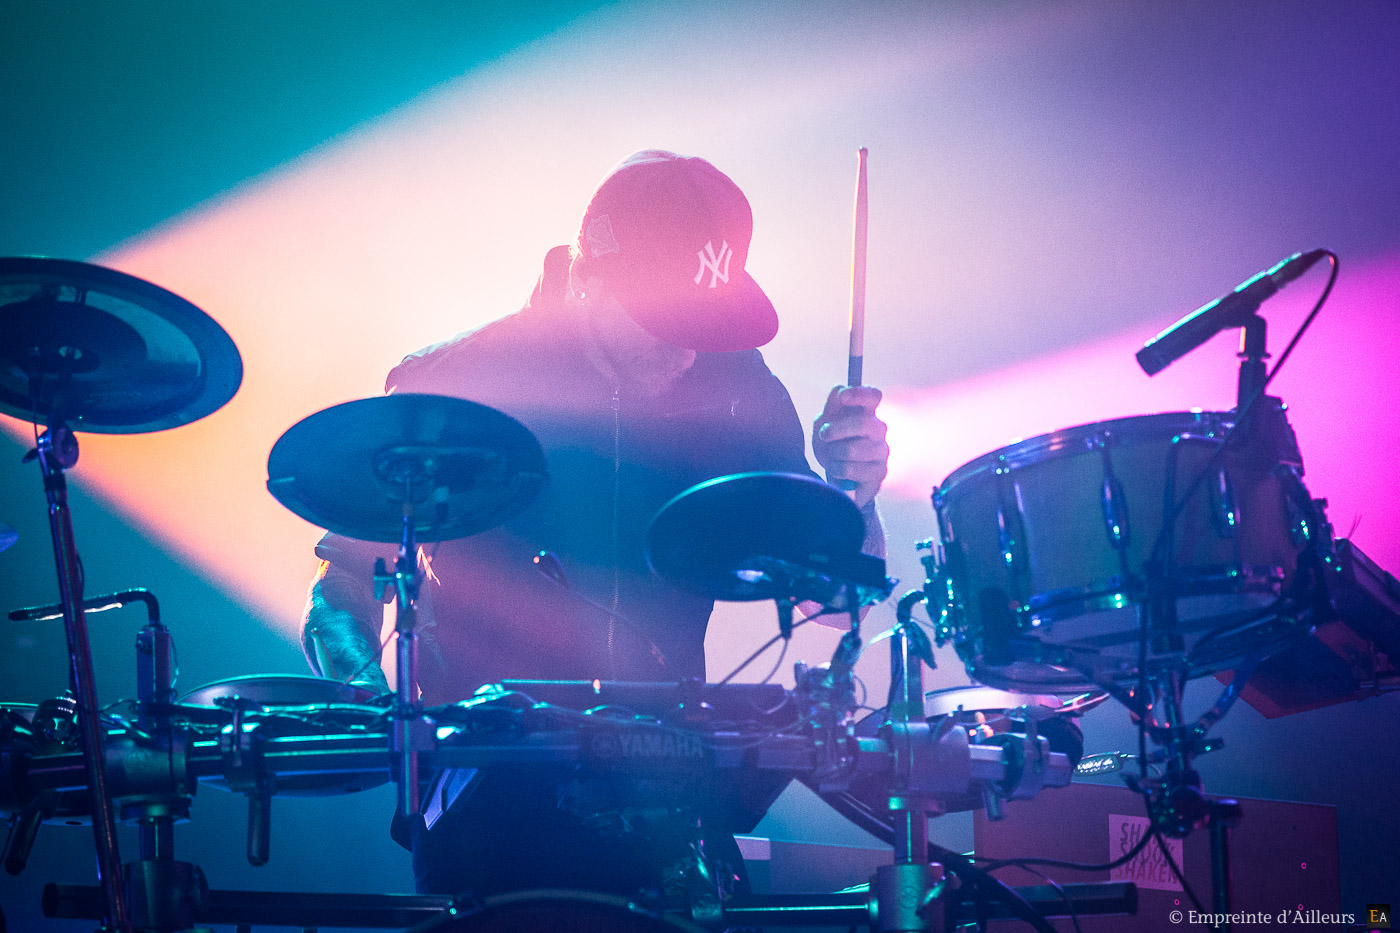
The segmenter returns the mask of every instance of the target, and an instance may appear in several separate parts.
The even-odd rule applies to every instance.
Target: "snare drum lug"
[[[1296,549],[1304,550],[1313,544],[1314,530],[1312,526],[1312,513],[1321,516],[1321,509],[1317,507],[1319,501],[1325,506],[1325,500],[1308,500],[1305,493],[1298,495],[1284,493],[1285,505],[1291,542]]]
[[[1228,472],[1222,468],[1217,471],[1214,481],[1210,484],[1211,506],[1210,512],[1214,528],[1218,536],[1224,539],[1234,539],[1240,522],[1240,518],[1234,485]]]
[[[1106,533],[1110,546],[1122,554],[1130,544],[1130,519],[1128,510],[1126,493],[1121,482],[1114,473],[1111,454],[1105,438],[1097,437],[1098,445],[1101,452],[1103,468],[1103,481],[1101,493],[1101,504]]]
[[[1019,619],[1006,592],[995,588],[985,588],[978,595],[978,616],[984,621],[981,642],[981,651],[988,665],[997,666],[1011,663],[1012,659],[1007,638],[1018,628]]]
[[[932,539],[917,542],[916,550],[921,552],[920,560],[925,572],[925,581],[923,589],[923,601],[933,625],[935,643],[940,648],[952,640],[954,627],[952,618],[955,604],[955,593],[943,546],[934,544]]]
[[[1129,545],[1129,527],[1125,492],[1117,478],[1110,475],[1105,477],[1102,489],[1102,507],[1105,527],[1110,545],[1116,550],[1122,551]]]
[[[998,541],[1012,591],[1019,603],[1029,594],[1029,562],[1027,552],[1025,522],[1018,504],[1008,509],[1003,501],[997,508],[997,525]]]

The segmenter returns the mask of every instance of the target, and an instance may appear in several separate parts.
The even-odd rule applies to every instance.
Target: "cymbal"
[[[503,523],[524,509],[546,481],[545,456],[531,432],[516,420],[492,408],[459,398],[425,394],[398,394],[352,401],[315,413],[290,428],[274,445],[268,460],[268,490],[283,506],[321,528],[355,539],[380,542],[400,542],[405,503],[412,506],[415,538],[422,542],[450,540],[471,535]]]
[[[367,704],[375,700],[375,693],[371,690],[326,678],[303,675],[273,674],[233,677],[205,684],[180,698],[179,703],[184,706],[203,709],[221,709],[219,701],[240,698],[253,707],[288,707],[333,704]]]
[[[821,599],[822,594],[810,592],[812,576],[831,578],[879,588],[884,584],[883,562],[861,555],[865,523],[850,497],[814,477],[779,473],[745,473],[721,477],[693,486],[666,503],[652,520],[645,538],[646,557],[654,573],[683,588],[719,600],[748,601],[788,597]]]
[[[38,257],[0,257],[0,412],[43,425],[62,419],[72,430],[96,433],[130,434],[160,431],[196,421],[222,407],[236,392],[242,380],[242,360],[231,338],[212,318],[183,298],[134,276],[89,263]]]

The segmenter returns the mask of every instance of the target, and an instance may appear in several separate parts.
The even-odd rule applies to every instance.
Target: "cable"
[[[1157,825],[1155,819],[1152,824],[1152,830],[1151,835],[1156,838],[1164,859],[1184,891],[1188,896],[1198,913],[1206,913],[1205,908],[1176,864]]]
[[[1062,886],[1056,881],[1044,873],[1030,868],[1023,868],[1041,878],[1057,892],[1065,904],[1076,933],[1082,933],[1080,922],[1072,900]]]
[[[15,831],[21,815],[19,812],[12,812],[7,820],[8,830],[3,847],[0,847],[0,856],[8,858]]]
[[[772,637],[758,648],[737,667],[717,683],[721,685],[727,684],[736,676],[783,637],[782,633]],[[808,622],[823,615],[830,614],[831,610],[826,610],[816,615],[808,617],[794,623],[793,627],[794,631]],[[769,679],[765,678],[764,683]],[[774,675],[770,674],[769,678]]]
[[[1280,356],[1272,371],[1268,375],[1257,394],[1262,394],[1277,373],[1282,367],[1293,350],[1318,313],[1325,302],[1337,278],[1339,270],[1339,257],[1330,250],[1323,250],[1331,261],[1332,269],[1331,274],[1322,294],[1305,320]]]
[[[341,682],[343,686],[358,686],[351,683],[367,670],[370,666],[378,664],[390,640],[397,631],[390,631],[379,643],[378,650],[350,675]]]
[[[866,705],[869,693],[868,688],[863,679],[852,671],[852,679],[854,684],[859,686],[860,690],[860,696],[857,702],[857,709],[876,711]]]
[[[1062,868],[1087,872],[1110,871],[1130,862],[1139,855],[1152,839],[1154,832],[1146,832],[1129,851],[1119,858],[1103,864],[1091,864],[1047,858],[1018,858],[1014,859],[986,860],[985,870],[994,871],[1010,866],[1029,869],[1031,865]]]
[[[790,639],[783,639],[783,643],[778,656],[772,668],[758,684],[767,684],[778,673],[790,645]]]

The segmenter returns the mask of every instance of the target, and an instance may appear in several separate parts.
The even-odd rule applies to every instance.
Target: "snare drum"
[[[1139,675],[1140,612],[1150,599],[1174,600],[1176,619],[1150,629],[1146,651],[1148,672],[1176,667],[1192,677],[1235,666],[1246,657],[1276,650],[1305,629],[1309,600],[1299,598],[1299,565],[1322,526],[1300,478],[1301,464],[1275,450],[1262,457],[1258,445],[1220,450],[1233,421],[1227,413],[1184,412],[1122,419],[1073,428],[1010,445],[962,466],[933,492],[943,550],[947,605],[945,627],[972,677],[984,683],[1025,692],[1078,692],[1109,684],[1131,684]],[[1280,412],[1276,420],[1292,439]]]

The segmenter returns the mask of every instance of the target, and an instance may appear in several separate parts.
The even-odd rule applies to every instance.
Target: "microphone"
[[[1326,249],[1317,249],[1304,253],[1296,253],[1269,269],[1247,280],[1225,296],[1196,310],[1147,342],[1135,356],[1148,376],[1154,375],[1225,328],[1243,327],[1257,309],[1284,286],[1299,277],[1327,253]]]
[[[542,550],[532,558],[532,562],[540,573],[563,588],[572,591],[572,587],[558,558],[552,551]]]
[[[557,555],[550,550],[541,550],[532,557],[532,562],[538,572],[565,591],[591,607],[605,614],[629,630],[635,635],[645,641],[653,658],[664,668],[667,663],[665,656],[658,645],[636,625],[624,615],[607,607],[574,588],[569,580]]]

